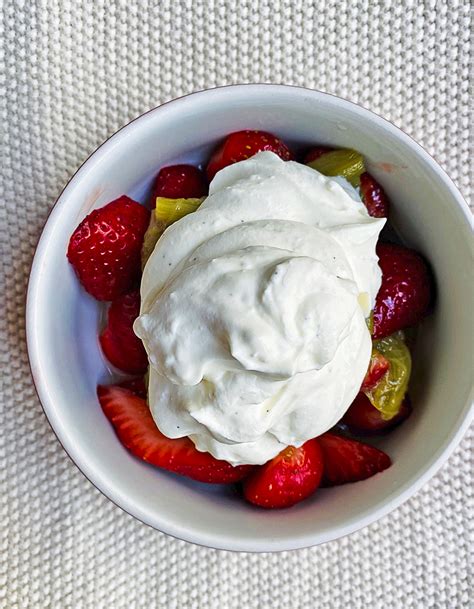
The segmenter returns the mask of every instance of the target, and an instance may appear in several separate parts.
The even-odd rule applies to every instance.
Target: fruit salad
[[[158,168],[149,201],[136,202],[124,195],[87,215],[71,236],[67,256],[83,288],[106,307],[105,323],[97,339],[115,377],[114,384],[97,387],[98,402],[122,444],[136,457],[162,469],[206,483],[238,485],[242,499],[262,508],[285,508],[302,501],[322,487],[353,483],[378,475],[391,466],[391,457],[369,443],[372,436],[389,433],[408,418],[414,407],[408,394],[412,363],[408,337],[432,308],[434,286],[429,266],[420,254],[388,239],[390,203],[382,185],[367,171],[364,158],[358,151],[317,144],[296,154],[279,138],[268,132],[247,130],[230,134],[219,144],[203,168],[184,164]]]

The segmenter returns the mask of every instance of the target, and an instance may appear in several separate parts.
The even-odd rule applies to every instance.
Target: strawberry
[[[403,328],[414,325],[423,319],[428,312],[432,299],[432,281],[429,268],[421,256],[414,251],[399,245],[386,243],[379,243],[376,250],[379,257],[379,265],[382,271],[382,283],[376,299],[373,315],[373,328],[372,335],[375,340],[389,335]]]
[[[304,164],[308,164],[315,160],[319,158],[324,154],[335,149],[325,146],[315,146],[308,150],[304,157],[303,162]]]
[[[412,413],[411,403],[407,395],[405,397],[399,411],[395,416],[388,420],[384,419],[381,412],[373,406],[368,397],[361,391],[356,397],[341,421],[352,433],[369,434],[388,431],[392,429],[403,422]]]
[[[363,390],[370,389],[375,386],[378,382],[390,368],[390,362],[384,355],[375,349],[373,349],[368,369],[363,381],[361,388]]]
[[[101,208],[93,211],[80,223],[70,238],[67,256],[84,288],[98,300],[112,300],[133,288],[139,277],[141,267],[140,256],[143,237],[149,223],[150,211],[138,203],[124,195]]]
[[[106,417],[111,422],[120,441],[133,455],[153,465],[202,482],[215,483],[233,483],[241,480],[251,471],[252,467],[247,465],[234,467],[225,461],[218,460],[208,453],[198,451],[189,438],[170,439],[162,434],[157,427],[145,400],[133,394],[130,390],[117,386],[99,386],[97,392],[100,403]]]
[[[146,371],[148,364],[147,354],[140,339],[135,334],[133,330],[133,323],[139,314],[140,300],[139,290],[135,290],[118,298],[112,302],[108,312],[108,324],[101,334],[99,340],[103,351],[108,360],[116,367],[125,372],[132,374],[141,374]]]
[[[364,443],[330,433],[326,433],[317,438],[322,451],[324,465],[323,486],[334,486],[366,479],[390,467],[391,461],[387,454],[376,448]]]
[[[293,155],[285,144],[277,137],[267,132],[252,130],[245,130],[230,134],[220,146],[214,152],[208,164],[206,169],[208,180],[211,181],[217,172],[227,166],[251,157],[260,151],[272,151],[285,161],[292,159]]]
[[[243,488],[245,498],[250,502],[263,508],[281,508],[288,507],[310,496],[319,485],[322,476],[323,466],[321,450],[317,440],[308,440],[300,449],[290,446],[286,448],[277,456],[265,464],[257,467],[244,481]]]
[[[360,191],[362,200],[367,208],[369,215],[376,218],[388,217],[389,209],[389,200],[384,190],[371,174],[365,172],[360,177]]]
[[[154,183],[152,199],[152,207],[155,207],[157,197],[164,197],[173,199],[184,198],[199,198],[207,195],[208,191],[208,185],[205,176],[201,170],[191,165],[180,164],[163,168],[159,172]]]
[[[141,377],[137,377],[132,379],[121,382],[118,386],[122,388],[126,389],[130,391],[139,397],[146,400],[147,396],[147,388],[145,383],[145,379],[142,375]]]

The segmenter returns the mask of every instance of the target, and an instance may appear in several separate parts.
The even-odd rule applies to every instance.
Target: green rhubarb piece
[[[145,232],[144,239],[141,251],[141,259],[142,269],[143,269],[155,247],[155,246],[164,230],[165,230],[166,226],[163,222],[157,220],[155,215],[156,214],[152,213],[147,231]]]
[[[156,202],[155,215],[157,220],[163,222],[168,226],[185,216],[197,210],[205,198],[183,198],[173,199],[162,197],[157,197]]]
[[[166,228],[184,216],[195,211],[203,203],[204,198],[183,198],[173,199],[162,197],[157,197],[155,210],[151,215],[150,224],[144,236],[144,240],[141,252],[142,269],[144,267],[154,249],[157,242]]]
[[[361,174],[365,172],[364,159],[360,153],[351,149],[338,149],[325,153],[316,159],[308,163],[308,166],[327,176],[341,176],[348,180],[354,187],[359,186],[360,178]]]
[[[410,352],[404,341],[404,336],[402,332],[398,332],[373,342],[373,347],[389,360],[390,364],[389,370],[375,386],[365,392],[371,403],[376,408],[382,413],[382,417],[386,420],[393,418],[399,411],[407,390],[409,380],[411,371],[411,357]]]

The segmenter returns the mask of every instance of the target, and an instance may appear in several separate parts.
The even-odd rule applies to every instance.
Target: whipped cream
[[[370,360],[371,340],[365,320],[373,306],[382,278],[374,248],[385,220],[371,218],[354,189],[297,162],[285,162],[271,152],[262,152],[247,160],[232,165],[218,172],[210,186],[210,193],[199,209],[170,226],[159,240],[145,268],[141,285],[142,311],[133,328],[144,344],[150,361],[149,406],[159,429],[170,438],[189,436],[198,449],[234,464],[263,464],[289,445],[298,446],[328,430],[341,418],[359,390]]]

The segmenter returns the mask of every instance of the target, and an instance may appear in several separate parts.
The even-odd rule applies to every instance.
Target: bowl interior
[[[434,470],[456,442],[467,422],[470,382],[470,362],[472,340],[470,275],[471,257],[469,221],[459,195],[450,181],[421,148],[390,124],[367,111],[334,97],[298,88],[258,85],[222,88],[189,96],[165,105],[145,115],[117,133],[85,163],[62,194],[46,226],[34,262],[28,300],[28,339],[33,375],[48,418],[64,447],[90,480],[118,505],[152,526],[186,540],[224,549],[265,551],[298,548],[326,541],[350,532],[379,517],[408,497]],[[65,256],[70,233],[87,213],[124,193],[144,202],[157,169],[166,164],[204,161],[215,142],[227,133],[244,128],[266,129],[298,147],[317,142],[356,148],[365,155],[370,171],[381,181],[393,202],[393,222],[405,242],[421,251],[432,263],[438,287],[436,313],[421,327],[414,356],[415,366],[411,391],[415,410],[409,422],[377,443],[393,457],[393,466],[382,474],[359,484],[318,491],[312,498],[289,510],[268,512],[246,505],[231,488],[205,486],[155,469],[131,457],[119,443],[98,404],[95,391],[97,383],[112,380],[98,347],[101,307],[81,289]]]

